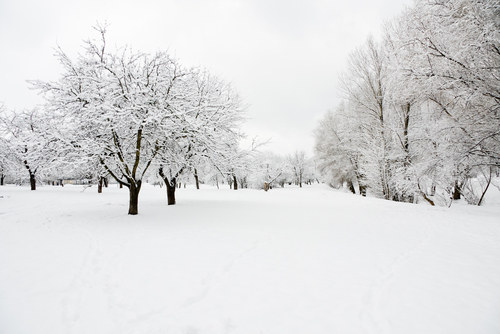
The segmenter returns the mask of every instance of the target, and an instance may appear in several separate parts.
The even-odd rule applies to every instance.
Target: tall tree
[[[343,103],[334,111],[328,111],[315,130],[315,156],[317,163],[317,168],[330,185],[334,187],[342,186],[345,182],[351,192],[356,193],[355,186],[359,186],[359,193],[364,196],[366,195],[366,181],[360,166],[363,159],[362,156],[360,136],[356,135],[361,131],[356,131],[356,124],[352,122],[349,116],[346,112],[346,107]]]
[[[229,84],[205,71],[197,71],[192,73],[185,87],[190,93],[182,105],[182,128],[176,132],[165,133],[165,139],[159,151],[158,160],[159,167],[158,172],[167,186],[167,200],[169,205],[175,204],[175,186],[178,178],[181,174],[194,169],[200,164],[208,163],[220,170],[225,169],[225,157],[229,155],[225,144],[230,143],[237,146],[242,136],[238,128],[243,120],[242,115],[244,108],[240,98]]]
[[[95,29],[101,34],[101,41],[87,40],[84,46],[84,53],[74,62],[59,48],[57,55],[65,71],[57,82],[34,82],[35,87],[41,90],[45,95],[49,108],[67,122],[71,130],[66,141],[70,147],[86,157],[95,157],[115,180],[129,189],[129,214],[134,215],[138,213],[138,199],[144,176],[164,143],[164,138],[172,133],[178,134],[185,127],[183,106],[190,92],[186,90],[186,78],[190,76],[190,72],[182,68],[175,59],[163,52],[152,55],[132,51],[128,46],[112,51],[107,50],[105,37],[106,27],[99,26]]]
[[[342,74],[340,81],[340,89],[344,98],[349,102],[351,110],[358,114],[354,116],[363,130],[362,134],[367,144],[364,154],[366,162],[363,166],[367,181],[374,192],[379,194],[387,199],[391,198],[389,183],[388,140],[389,132],[387,128],[388,107],[387,102],[388,76],[388,59],[384,47],[370,37],[363,46],[351,53],[349,59],[346,71]]]

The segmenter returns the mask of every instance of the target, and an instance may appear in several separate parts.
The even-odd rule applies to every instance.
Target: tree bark
[[[99,177],[98,184],[98,189],[97,187],[98,193],[102,193],[103,183],[103,177]]]
[[[167,199],[167,204],[170,205],[175,205],[176,203],[175,196],[176,184],[176,180],[177,179],[173,178],[169,181],[169,180],[165,178],[164,180],[166,185]]]
[[[459,181],[455,181],[455,183],[453,195],[453,200],[460,200],[461,198],[460,190],[460,186],[458,182]]]
[[[482,202],[487,191],[491,182],[492,176],[492,171],[490,166],[489,175],[488,181],[486,187],[481,196],[477,205],[480,206],[481,206]]]
[[[350,191],[354,194],[356,194],[356,192],[352,181],[348,181],[348,184],[347,184]]]
[[[233,188],[234,190],[238,190],[238,185],[236,175],[233,175]]]
[[[37,170],[36,168],[33,172],[25,159],[24,164],[25,167],[29,173],[30,177],[30,179],[31,191],[36,190],[36,176],[35,178],[36,170]]]
[[[360,193],[361,196],[366,197],[366,186],[364,185],[359,185],[359,189]]]
[[[141,181],[137,181],[137,185],[135,185],[132,181],[129,190],[130,199],[129,202],[129,210],[128,214],[131,215],[137,215],[138,213],[138,202],[139,194],[141,186]]]
[[[30,181],[31,189],[32,191],[36,190],[36,181],[35,174],[31,172],[31,170],[29,171],[30,175]]]
[[[3,186],[4,184],[4,180],[5,176],[6,175],[2,174],[0,176],[0,186]]]
[[[417,184],[418,188],[420,192],[420,193],[423,197],[431,206],[435,206],[435,204],[433,200],[428,197],[424,191],[423,192],[419,184]]]
[[[200,189],[199,182],[199,178],[197,173],[197,169],[194,169],[194,176],[196,185],[196,189],[200,190],[198,189]]]

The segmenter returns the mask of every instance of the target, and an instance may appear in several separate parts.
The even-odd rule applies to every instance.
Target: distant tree
[[[306,173],[308,163],[309,163],[308,159],[307,159],[305,151],[300,151],[296,150],[296,151],[287,157],[287,161],[293,174],[296,184],[302,187],[302,184],[305,171]]]
[[[267,191],[272,188],[275,184],[279,183],[280,179],[286,171],[288,165],[286,159],[278,155],[271,152],[262,152],[255,155],[252,165],[253,165],[253,169],[251,175],[252,182],[256,188],[263,189]]]
[[[9,164],[16,170],[22,169],[28,172],[31,190],[36,190],[37,178],[45,173],[47,173],[57,160],[59,153],[59,142],[55,133],[55,125],[49,114],[36,109],[14,113],[4,110],[0,116],[0,129],[2,136],[3,148],[6,150],[3,156],[2,170]]]

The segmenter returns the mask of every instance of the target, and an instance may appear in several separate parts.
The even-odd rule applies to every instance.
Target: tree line
[[[63,71],[57,81],[49,82],[39,80],[30,82],[31,87],[43,95],[46,104],[33,109],[14,112],[0,105],[0,142],[1,148],[0,173],[2,186],[6,175],[13,180],[24,180],[28,175],[32,191],[36,189],[37,180],[50,179],[90,179],[96,182],[100,192],[110,178],[129,190],[129,214],[137,215],[139,195],[143,182],[149,180],[166,186],[168,205],[175,204],[175,192],[179,181],[194,177],[198,189],[200,178],[217,183],[227,181],[233,189],[251,186],[268,190],[276,184],[312,182],[310,163],[302,151],[286,158],[257,150],[263,143],[254,142],[248,149],[240,149],[240,141],[243,137],[241,130],[246,107],[231,85],[203,69],[184,66],[166,52],[151,54],[135,51],[129,45],[109,50],[106,41],[106,25],[95,26],[100,39],[84,41],[82,53],[72,60],[60,47],[55,51]]]
[[[417,0],[397,17],[384,25],[384,33],[379,42],[370,36],[365,43],[350,54],[347,65],[340,77],[339,85],[342,101],[335,109],[327,112],[319,123],[315,135],[316,139],[315,150],[318,168],[332,185],[347,185],[352,192],[364,195],[368,192],[378,197],[390,200],[408,202],[426,201],[431,204],[450,205],[454,199],[464,198],[470,204],[480,205],[488,188],[499,174],[500,164],[500,2],[492,0]]]

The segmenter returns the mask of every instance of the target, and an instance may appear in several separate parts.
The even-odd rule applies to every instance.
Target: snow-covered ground
[[[95,187],[83,191],[81,186],[45,187],[32,192],[25,187],[0,186],[0,334],[138,333],[187,334],[223,333],[268,334],[341,333],[453,333],[500,333],[500,202],[497,189],[493,187],[483,208],[458,204],[448,208],[398,203],[356,196],[320,185],[297,188],[274,189],[270,191],[216,189],[206,186],[201,189],[178,189],[176,206],[165,205],[165,189],[145,185],[141,192],[138,216],[127,216],[128,191],[114,186],[97,195]]]

